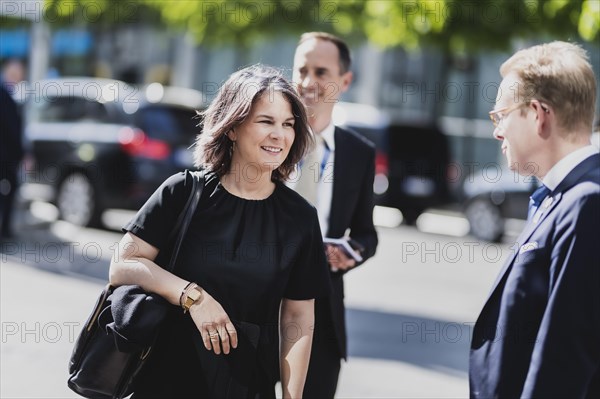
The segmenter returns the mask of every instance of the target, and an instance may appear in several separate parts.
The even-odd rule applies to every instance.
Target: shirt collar
[[[332,119],[327,127],[320,132],[320,135],[324,140],[328,147],[330,151],[334,151],[335,147],[335,143],[334,136],[335,126]]]
[[[571,171],[584,160],[593,155],[598,153],[598,150],[592,144],[579,149],[572,152],[563,158],[553,166],[543,179],[543,184],[551,190],[554,191],[558,186]]]

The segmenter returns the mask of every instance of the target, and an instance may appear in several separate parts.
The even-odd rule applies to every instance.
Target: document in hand
[[[323,240],[324,244],[328,244],[336,246],[342,249],[346,255],[352,258],[358,262],[362,262],[363,259],[360,253],[352,247],[349,243],[347,239],[343,238],[333,238],[325,237]]]

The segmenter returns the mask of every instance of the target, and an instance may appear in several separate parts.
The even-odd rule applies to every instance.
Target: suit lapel
[[[545,209],[541,208],[540,210],[542,213],[537,223],[529,222],[517,240],[514,250],[510,257],[505,263],[491,289],[484,306],[484,310],[491,298],[502,284],[519,254],[521,246],[525,244],[531,237],[536,230],[542,225],[544,221],[556,207],[561,200],[564,192],[568,190],[580,181],[585,179],[585,175],[589,172],[594,170],[598,171],[598,163],[600,159],[600,155],[594,155],[585,160],[572,170],[559,185],[554,192],[552,203],[548,205]],[[482,309],[482,314],[485,312]]]
[[[335,127],[334,135],[335,147],[334,170],[334,177],[332,197],[330,211],[330,221],[327,235],[330,235],[330,232],[335,231],[337,227],[340,223],[340,219],[344,212],[344,206],[345,202],[343,196],[343,188],[344,184],[347,180],[347,174],[350,172],[349,169],[348,157],[351,156],[349,148],[346,148],[346,142],[344,139],[343,134],[338,127]]]
[[[593,155],[582,162],[573,169],[563,180],[554,191],[552,203],[546,206],[543,203],[538,212],[542,212],[537,222],[529,221],[516,242],[516,247],[513,253],[505,263],[492,287],[488,299],[491,297],[498,287],[519,254],[520,249],[527,241],[558,204],[562,198],[563,193],[575,185],[591,170],[597,167],[600,157],[600,155]]]
[[[576,184],[589,172],[595,169],[596,171],[596,177],[598,177],[597,173],[598,169],[598,165],[600,161],[600,154],[596,154],[586,159],[582,162],[572,171],[568,174],[558,186],[555,191],[558,192],[562,192],[566,191],[570,188]]]
[[[488,301],[500,284],[500,283],[504,278],[519,255],[520,249],[530,238],[537,229],[541,226],[543,222],[559,203],[562,198],[562,193],[558,192],[552,197],[552,202],[548,205],[544,206],[545,201],[537,212],[540,212],[538,222],[529,221],[515,243],[513,252],[509,258],[505,263],[491,289],[488,299]]]

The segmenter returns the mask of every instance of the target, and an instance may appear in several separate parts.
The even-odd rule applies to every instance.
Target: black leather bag
[[[137,285],[114,287],[109,284],[104,289],[78,337],[70,359],[68,385],[73,391],[86,398],[97,399],[122,398],[132,393],[134,380],[144,365],[151,351],[154,340],[167,313],[168,303],[159,295],[146,293]],[[171,234],[171,253],[166,270],[173,271],[178,252],[201,195],[204,185],[204,175],[200,172],[185,172],[192,175],[193,184],[190,196]]]

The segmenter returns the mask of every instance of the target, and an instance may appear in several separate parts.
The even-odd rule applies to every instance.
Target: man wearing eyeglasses
[[[600,397],[600,154],[590,143],[596,98],[596,79],[585,51],[576,45],[563,42],[554,42],[518,51],[499,68],[503,79],[499,88],[495,109],[489,114],[495,126],[494,137],[502,142],[502,151],[512,169],[522,174],[530,175],[532,170],[541,183],[540,187],[532,196],[528,221],[504,266],[474,327],[470,358],[470,380],[471,398]]]

